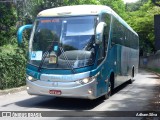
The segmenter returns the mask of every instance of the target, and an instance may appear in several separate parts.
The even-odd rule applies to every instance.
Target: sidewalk
[[[26,86],[20,86],[22,87],[12,88],[10,89],[0,90],[0,95],[5,95],[14,93],[19,92],[25,90],[26,90]]]

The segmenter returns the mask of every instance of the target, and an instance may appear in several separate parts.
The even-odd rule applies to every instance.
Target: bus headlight
[[[81,82],[85,84],[89,82],[90,80],[90,78],[84,78],[84,80],[83,78]]]
[[[82,84],[86,84],[92,81],[96,80],[97,76],[101,73],[99,71],[97,74],[91,77],[86,78],[76,81],[78,83]]]
[[[26,77],[29,79],[27,80],[33,80],[33,77],[31,76]]]
[[[96,79],[94,78],[96,77],[88,77],[90,78],[85,78],[77,81],[75,82],[82,84],[86,84]]]
[[[28,76],[27,74],[27,80],[32,81],[36,81],[36,79],[31,76]]]

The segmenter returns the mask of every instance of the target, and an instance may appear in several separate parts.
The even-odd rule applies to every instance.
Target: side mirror
[[[111,42],[111,47],[112,47],[117,44],[115,42]]]
[[[102,42],[103,36],[104,26],[105,28],[106,24],[105,22],[101,22],[97,25],[96,32],[96,44],[100,44]]]
[[[22,42],[23,31],[27,29],[31,29],[33,25],[31,24],[27,25],[25,25],[20,27],[18,30],[17,34],[17,38],[18,44],[21,44]]]

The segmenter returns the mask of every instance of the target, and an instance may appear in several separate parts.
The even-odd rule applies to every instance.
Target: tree
[[[144,6],[142,5],[148,2],[148,0],[140,0],[138,1],[134,3],[135,2],[131,3],[126,3],[126,11],[129,12],[135,11],[139,10],[141,6]]]
[[[140,49],[144,51],[142,52],[149,53],[155,51],[154,44],[154,16],[155,14],[159,14],[160,12],[160,8],[157,7],[153,5],[151,1],[148,1],[148,2],[144,4],[144,5],[139,8],[139,10],[132,12],[128,12],[128,16],[127,20],[128,22],[132,27],[139,35],[140,39]]]
[[[34,20],[37,14],[41,11],[45,9],[57,7],[62,6],[73,5],[88,4],[101,4],[96,0],[53,0],[55,1],[51,0],[27,0],[26,2],[25,11],[28,16],[30,16],[31,19]]]
[[[99,0],[100,4],[105,5],[110,7],[116,12],[124,19],[126,18],[125,7],[125,5],[123,1],[121,0]]]
[[[26,7],[25,11],[29,17],[30,16],[33,19],[35,19],[36,15],[41,11],[45,9],[57,7],[62,6],[74,5],[91,4],[97,5],[102,4],[100,5],[105,5],[109,6],[114,10],[123,18],[127,17],[126,16],[125,11],[125,5],[122,0],[116,0],[112,1],[108,0],[54,0],[54,3],[53,0],[27,0],[26,3]]]
[[[16,28],[16,23],[17,17],[15,8],[13,4],[11,3],[1,3],[0,6],[0,11],[1,9],[0,16],[0,46],[4,45],[5,44],[10,43],[11,41],[10,37],[12,37],[15,33],[16,31],[15,26]]]
[[[155,5],[160,7],[160,1],[158,0],[152,0],[152,1]]]

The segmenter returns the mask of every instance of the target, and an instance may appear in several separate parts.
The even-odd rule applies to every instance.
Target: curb
[[[2,90],[0,90],[0,96],[3,95],[5,95],[15,93],[26,90],[26,86],[20,86],[22,87],[8,89]]]

